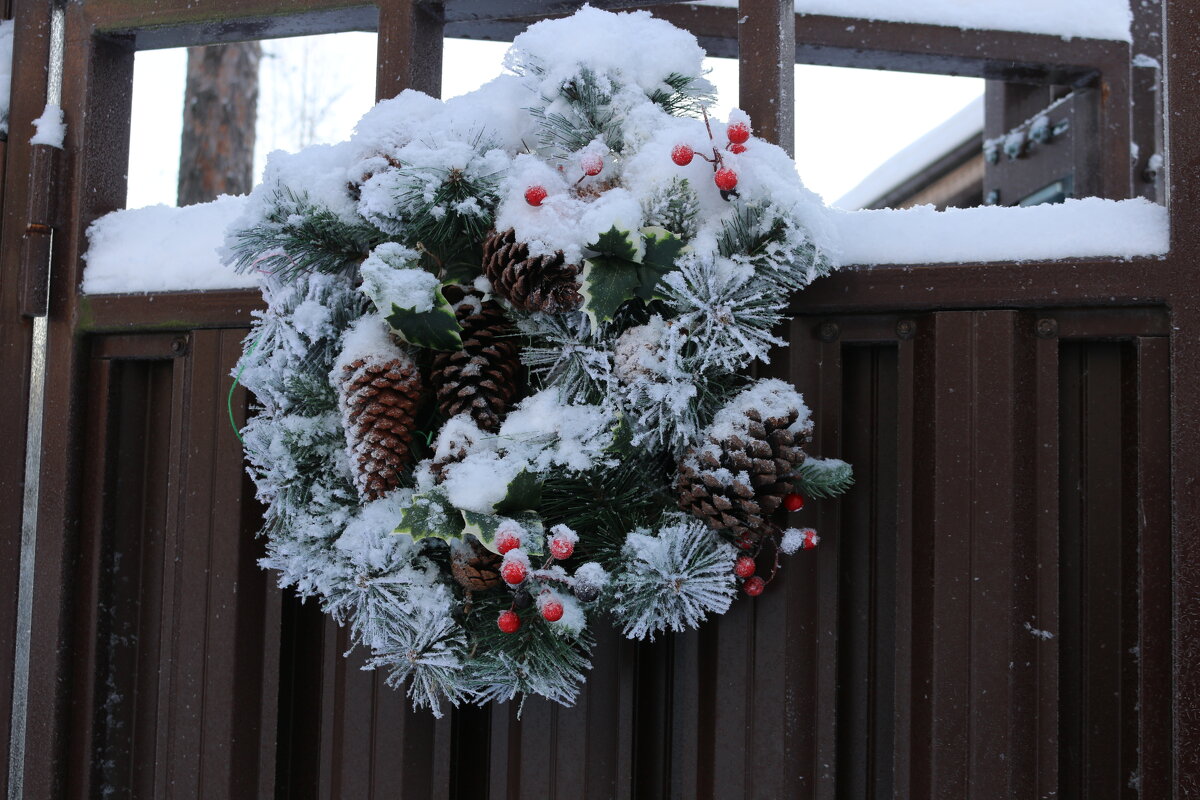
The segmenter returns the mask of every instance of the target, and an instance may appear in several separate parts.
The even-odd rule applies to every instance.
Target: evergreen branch
[[[845,462],[837,459],[817,459],[809,457],[792,476],[797,491],[810,498],[823,499],[834,497],[842,494],[854,484],[853,468]]]
[[[495,622],[500,612],[509,607],[510,599],[505,597],[486,599],[473,609],[468,620],[472,649],[463,683],[480,705],[493,701],[502,702],[520,698],[519,714],[526,698],[535,694],[565,705],[573,705],[585,678],[584,673],[591,668],[590,655],[595,641],[586,627],[577,638],[566,635],[543,620],[535,605],[517,612],[521,619],[521,627],[516,633],[508,634],[499,630]]]
[[[628,535],[624,551],[625,563],[613,586],[613,611],[623,625],[623,634],[629,638],[653,640],[656,633],[667,631],[682,632],[689,628],[696,628],[711,614],[722,614],[727,610],[735,593],[733,566],[736,553],[731,546],[697,520],[677,515],[675,521],[652,535],[640,530]]]
[[[276,191],[270,202],[270,210],[263,220],[233,233],[233,267],[240,272],[255,270],[266,273],[281,281],[289,281],[309,273],[350,274],[376,245],[387,239],[376,227],[361,223],[348,223],[331,210],[313,203],[305,193],[285,187]]]

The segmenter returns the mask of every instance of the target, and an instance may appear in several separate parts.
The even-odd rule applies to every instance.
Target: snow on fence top
[[[1011,261],[1041,261],[1077,257],[1131,257],[1164,255],[1170,246],[1167,209],[1143,199],[1119,201],[1087,198],[1033,207],[986,207],[938,211],[929,206],[900,210],[830,211],[833,227],[842,242],[837,260],[841,265],[920,264]],[[238,274],[223,263],[217,251],[222,247],[226,228],[238,218],[246,202],[245,197],[223,197],[214,202],[181,208],[158,206],[114,212],[96,221],[88,230],[90,244],[82,289],[88,294],[187,291],[253,287],[257,282],[255,275]]]
[[[1142,198],[1118,201],[1095,198],[1068,199],[1063,204],[1022,207],[984,207],[936,211],[931,205],[899,210],[887,209],[832,213],[842,241],[841,265],[922,264],[965,262],[1042,261],[1070,258],[1151,256],[1165,254],[1169,247],[1168,209]]]
[[[1069,39],[1075,37],[1130,41],[1131,13],[1128,0],[794,0],[796,13],[815,14],[865,19],[929,24],[968,29],[1000,30],[1054,35]],[[737,7],[737,0],[700,0],[699,5]]]
[[[89,244],[82,288],[88,294],[182,291],[255,287],[258,279],[252,274],[239,274],[223,263],[216,249],[223,246],[225,230],[243,211],[247,198],[224,196],[213,202],[179,208],[162,205],[113,212],[95,221],[88,229]]]

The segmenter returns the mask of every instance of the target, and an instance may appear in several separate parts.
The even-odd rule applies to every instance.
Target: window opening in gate
[[[236,155],[249,149],[249,185],[242,189],[242,179],[225,175],[192,177],[206,186],[231,186],[235,193],[243,193],[260,180],[268,152],[278,150],[294,151],[312,144],[331,144],[347,139],[357,121],[375,102],[376,33],[349,32],[269,40],[257,44],[260,52],[234,52],[240,45],[193,48],[211,58],[193,69],[208,71],[188,120],[194,127],[198,119],[209,130],[189,138],[184,129],[185,88],[188,74],[188,47],[136,53],[127,198],[128,209],[157,204],[175,206],[213,199],[210,192],[190,190],[188,182],[180,183],[180,166],[191,167],[196,162],[182,152]],[[247,136],[238,127],[239,117],[253,114],[253,135]],[[196,109],[196,103],[218,103],[220,110]],[[257,101],[251,96],[257,76]]]

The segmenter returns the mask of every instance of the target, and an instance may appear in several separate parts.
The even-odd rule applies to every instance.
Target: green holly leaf
[[[538,474],[522,468],[509,484],[505,497],[494,505],[494,511],[498,514],[514,515],[520,512],[536,508],[541,501],[542,482]]]
[[[684,250],[686,246],[683,240],[663,227],[650,226],[642,229],[644,252],[642,260],[643,264],[669,271],[673,269],[675,261]]]
[[[665,229],[656,227],[643,228],[638,236],[618,230],[615,226],[588,247],[598,254],[585,260],[580,282],[580,292],[584,299],[583,309],[595,327],[601,322],[611,320],[616,312],[625,302],[637,298],[647,301],[654,300],[656,287],[664,276],[675,268],[674,262],[685,246],[681,239]]]
[[[625,260],[602,256],[585,259],[580,281],[580,293],[583,298],[582,310],[587,314],[594,328],[598,327],[599,323],[612,320],[615,313],[624,303],[639,296],[639,291],[644,279],[640,271],[640,265]]]
[[[415,540],[426,538],[439,538],[444,540],[459,539],[463,536],[464,522],[462,516],[456,508],[451,504],[445,491],[439,488],[413,497],[411,505],[403,510],[400,522],[393,533],[410,536]]]
[[[437,350],[454,351],[462,349],[461,333],[462,329],[451,306],[438,286],[433,293],[433,309],[419,313],[412,308],[403,309],[392,302],[391,311],[386,318],[390,326],[407,342],[414,345]]]
[[[620,230],[614,224],[609,231],[600,235],[596,242],[589,244],[588,248],[598,254],[625,261],[638,263],[642,261],[643,252],[641,242],[629,231]]]
[[[540,518],[535,512],[526,511],[510,516],[486,515],[463,510],[462,514],[465,524],[463,533],[475,536],[485,548],[494,553],[500,554],[494,543],[499,530],[506,522],[514,522],[521,526],[525,532],[523,549],[531,556],[542,556],[544,551],[544,526]]]

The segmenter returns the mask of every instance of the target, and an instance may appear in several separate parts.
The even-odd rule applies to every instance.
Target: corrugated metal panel
[[[311,603],[281,598],[255,564],[257,516],[222,402],[242,332],[215,330],[169,335],[97,337],[91,377],[95,435],[84,529],[87,596],[96,608],[78,696],[91,721],[79,731],[92,767],[75,776],[73,796],[88,796],[105,785],[134,796],[386,797],[509,798],[831,798],[1067,796],[1117,797],[1169,781],[1170,588],[1167,428],[1168,359],[1159,316],[1137,312],[947,312],[795,320],[791,346],[773,368],[802,388],[817,417],[816,451],[855,463],[859,483],[843,501],[810,503],[797,520],[822,531],[822,547],[791,558],[763,598],[737,601],[730,613],[695,633],[637,645],[602,631],[590,682],[573,710],[531,700],[518,721],[513,706],[460,710],[436,722],[349,657],[345,635]]]

